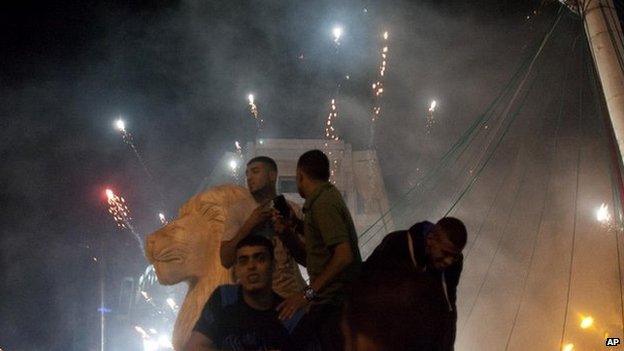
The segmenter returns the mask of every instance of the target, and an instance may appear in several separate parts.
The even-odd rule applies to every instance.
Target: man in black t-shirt
[[[303,313],[298,313],[288,320],[280,321],[276,308],[282,301],[281,297],[272,291],[272,275],[274,267],[273,256],[273,246],[270,240],[261,236],[252,235],[246,237],[236,245],[236,260],[234,268],[235,275],[240,281],[240,285],[221,285],[213,293],[206,304],[187,344],[184,350],[191,351],[216,350],[260,350],[264,351],[273,350],[287,351],[294,348],[290,334],[298,322]]]

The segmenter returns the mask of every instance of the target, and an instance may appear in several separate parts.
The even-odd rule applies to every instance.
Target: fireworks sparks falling
[[[430,133],[433,126],[436,122],[435,117],[435,113],[437,106],[437,101],[433,99],[428,110],[426,120],[426,131],[428,135]]]
[[[257,132],[258,133],[261,131],[264,124],[264,121],[260,115],[258,111],[258,109],[255,103],[255,98],[253,94],[249,94],[248,97],[249,110],[252,116],[256,122]]]
[[[131,223],[131,217],[129,209],[124,198],[117,195],[110,189],[106,189],[105,193],[106,193],[108,205],[108,211],[111,215],[115,221],[118,227],[122,229],[128,229],[132,233],[136,240],[141,250],[144,251],[143,246],[142,240],[138,234],[135,230]]]
[[[114,127],[121,133],[122,139],[131,149],[136,157],[151,183],[155,188],[160,198],[160,202],[161,208],[164,208],[164,196],[159,187],[157,186],[153,176],[143,157],[139,151],[133,140],[131,133],[127,131],[125,122],[122,118],[118,118],[114,123]]]
[[[332,161],[332,152],[329,148],[328,140],[339,141],[340,139],[333,124],[338,116],[338,111],[336,101],[335,99],[332,99],[330,105],[330,111],[325,123],[325,135],[327,140],[324,144],[325,150],[330,161],[330,182],[335,183],[334,177],[337,166],[338,160],[334,158]]]
[[[384,92],[384,82],[385,72],[387,67],[388,51],[387,41],[389,32],[385,31],[382,36],[383,40],[383,44],[380,53],[380,63],[379,67],[378,76],[376,82],[372,84],[372,91],[374,99],[372,120],[373,124],[380,116],[381,108],[381,99]]]
[[[333,125],[333,122],[338,118],[338,112],[335,99],[332,99],[330,105],[330,111],[325,124],[325,135],[327,139],[332,140],[340,140]]]
[[[573,351],[574,349],[574,344],[570,343],[566,343],[568,344],[564,344],[562,348],[562,351]]]

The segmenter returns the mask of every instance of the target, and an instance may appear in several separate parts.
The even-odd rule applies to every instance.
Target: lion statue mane
[[[207,300],[218,285],[230,283],[232,279],[230,271],[221,265],[219,248],[225,230],[237,230],[237,228],[227,228],[243,222],[255,207],[255,202],[248,190],[236,185],[228,184],[213,187],[192,197],[180,208],[178,217],[168,224],[147,237],[146,256],[155,269],[159,282],[164,285],[172,285],[184,282],[188,284],[187,292],[178,314],[174,327],[172,342],[175,350],[182,350],[189,338],[193,328]]]

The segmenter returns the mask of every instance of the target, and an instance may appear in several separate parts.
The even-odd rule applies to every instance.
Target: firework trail
[[[388,51],[387,41],[389,32],[385,31],[382,36],[383,40],[383,44],[380,53],[380,62],[378,74],[376,82],[372,84],[372,91],[374,99],[373,112],[371,120],[372,124],[380,117],[381,107],[381,101],[384,91],[384,84],[385,72],[387,67]]]
[[[253,94],[249,94],[248,96],[249,110],[252,116],[256,122],[256,137],[259,137],[259,135],[262,130],[264,125],[264,121],[262,117],[260,115],[258,111],[258,109],[255,103],[255,98]]]
[[[239,141],[235,141],[235,158],[231,159],[229,162],[228,166],[230,167],[232,179],[233,178],[237,184],[240,184],[241,182],[240,172],[239,171],[240,165],[242,165],[244,160],[241,147]]]
[[[122,229],[128,229],[132,233],[136,240],[142,252],[144,251],[143,243],[140,236],[135,230],[131,223],[132,218],[131,217],[129,209],[124,198],[117,195],[110,189],[106,189],[106,193],[108,205],[108,211],[111,215],[115,221],[118,227]]]
[[[330,161],[330,179],[332,183],[335,183],[334,175],[337,168],[338,160],[334,157],[332,161],[332,152],[329,148],[329,141],[339,141],[340,139],[333,124],[338,116],[338,111],[335,99],[332,99],[330,105],[330,111],[326,120],[325,125],[325,133],[326,141],[324,144],[325,150]]]
[[[126,128],[125,123],[123,119],[119,118],[114,123],[115,127],[120,133],[124,142],[131,148],[136,157],[151,183],[157,191],[160,197],[160,207],[164,208],[165,199],[163,194],[160,189],[157,185],[151,172],[144,159],[140,153],[133,140],[132,135]]]
[[[380,37],[383,39],[380,51],[380,60],[377,78],[376,82],[372,84],[372,93],[374,101],[373,104],[371,121],[370,125],[369,142],[369,148],[371,151],[375,150],[375,129],[376,121],[380,118],[381,108],[381,102],[384,91],[384,82],[388,59],[388,47],[387,42],[389,35],[388,31],[385,31]],[[371,156],[369,163],[369,178],[370,186],[372,189],[373,185],[375,163],[375,158]]]
[[[436,122],[435,117],[435,111],[437,107],[437,103],[434,99],[431,103],[427,113],[426,122],[426,133],[428,134],[430,133],[433,126]]]

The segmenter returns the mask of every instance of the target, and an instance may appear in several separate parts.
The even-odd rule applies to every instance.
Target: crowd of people
[[[212,350],[300,350],[304,351],[435,350],[446,351],[454,349],[456,322],[456,290],[460,277],[463,261],[462,250],[466,243],[466,228],[460,220],[450,217],[441,218],[436,224],[426,221],[417,223],[408,229],[388,234],[364,263],[361,258],[354,223],[340,192],[329,182],[330,170],[328,157],[321,150],[312,150],[302,154],[297,163],[296,180],[299,193],[305,201],[301,209],[293,203],[280,203],[276,188],[278,169],[275,160],[265,156],[254,157],[247,164],[246,172],[247,186],[258,206],[245,222],[224,234],[220,250],[221,264],[232,269],[236,284],[219,286],[208,300],[186,346],[187,351]],[[302,277],[297,263],[304,266],[309,276],[309,285]]]

